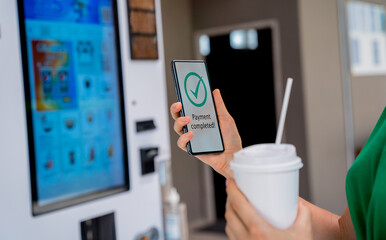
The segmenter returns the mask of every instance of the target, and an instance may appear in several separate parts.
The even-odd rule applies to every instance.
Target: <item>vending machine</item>
[[[158,46],[156,56],[151,59],[134,59],[130,44],[132,40],[129,21],[129,0],[5,0],[0,2],[0,239],[8,240],[29,239],[82,240],[103,239],[110,240],[163,239],[162,207],[159,178],[157,171],[157,157],[168,160],[170,153],[163,48]],[[157,30],[154,38],[159,46],[163,46],[160,1],[152,0],[155,9],[150,11],[155,17],[153,21]],[[149,13],[139,8],[138,12]]]

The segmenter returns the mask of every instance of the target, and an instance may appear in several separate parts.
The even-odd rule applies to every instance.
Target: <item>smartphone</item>
[[[224,146],[222,136],[220,129],[213,97],[207,70],[206,62],[199,60],[173,60],[171,64],[175,87],[178,101],[182,103],[182,109],[180,113],[181,116],[190,116],[191,122],[184,127],[184,132],[192,131],[194,136],[187,144],[187,150],[190,155],[198,155],[224,152]]]

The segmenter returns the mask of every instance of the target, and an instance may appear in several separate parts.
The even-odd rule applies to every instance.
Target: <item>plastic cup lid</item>
[[[296,153],[296,149],[293,145],[289,144],[257,144],[245,148],[235,153],[233,161],[231,163],[231,169],[246,169],[255,170],[260,169],[264,170],[271,169],[288,169],[297,168],[299,169],[302,165],[301,160]]]

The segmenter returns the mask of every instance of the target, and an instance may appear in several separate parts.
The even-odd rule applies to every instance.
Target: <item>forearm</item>
[[[311,212],[312,225],[313,237],[315,240],[324,239],[330,239],[332,240],[337,239],[341,239],[341,235],[339,223],[340,216],[334,214],[328,211],[318,207],[308,202],[301,198],[300,199],[304,204]]]

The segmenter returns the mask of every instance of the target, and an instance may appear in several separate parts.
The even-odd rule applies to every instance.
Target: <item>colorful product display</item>
[[[81,202],[85,196],[90,200],[90,195],[121,188],[126,191],[129,186],[128,170],[120,63],[119,40],[117,32],[118,26],[113,17],[113,2],[108,0],[82,1],[46,1],[42,4],[35,0],[24,0],[25,38],[24,67],[28,69],[28,78],[26,78],[26,95],[27,113],[29,125],[31,170],[34,213],[40,213],[55,209],[55,204],[60,203],[61,207]]]

